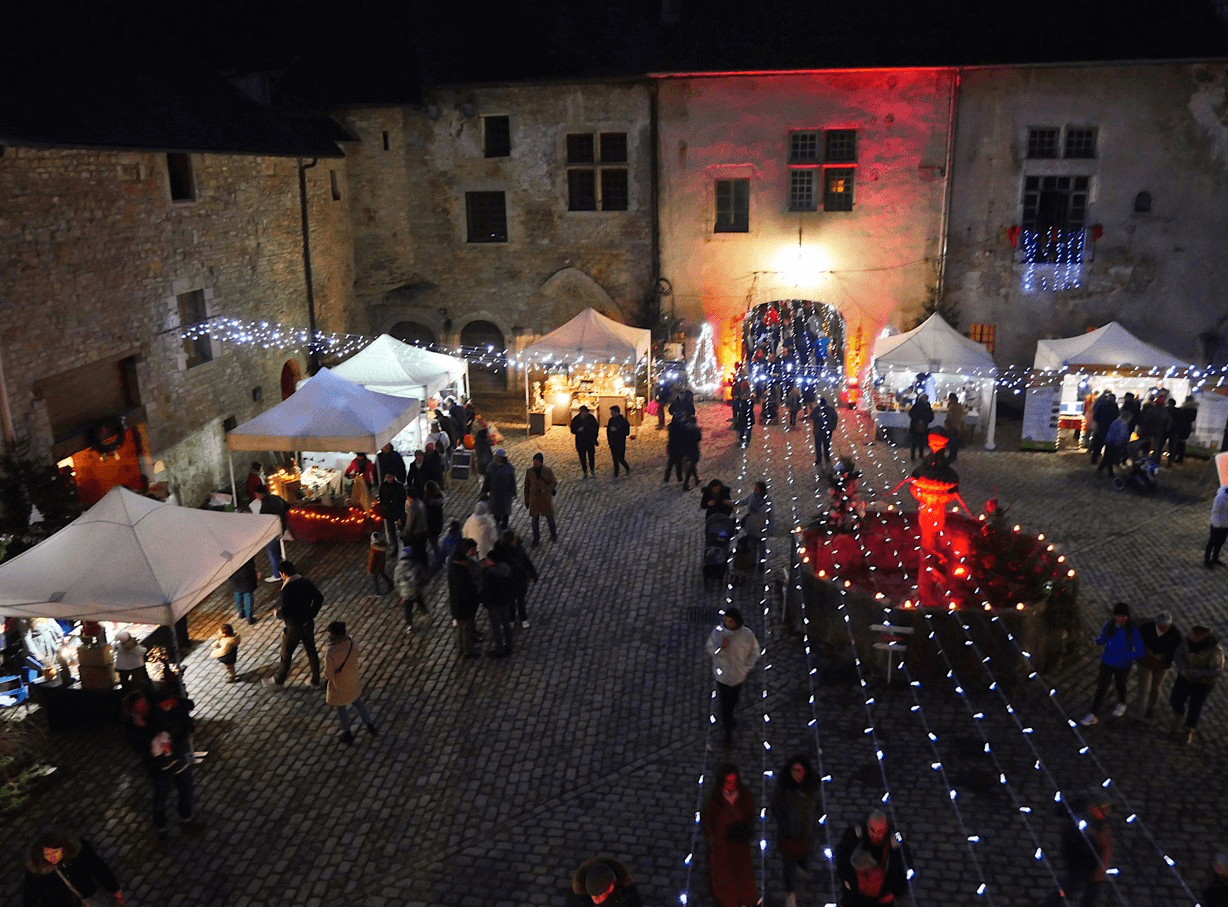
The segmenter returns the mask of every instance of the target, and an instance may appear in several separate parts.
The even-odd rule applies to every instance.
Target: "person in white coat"
[[[745,626],[740,611],[732,607],[725,610],[722,624],[713,630],[707,641],[707,652],[712,658],[726,746],[731,745],[734,726],[733,714],[742,686],[761,653],[759,644],[753,632]]]
[[[462,537],[472,539],[477,542],[479,560],[486,558],[497,542],[499,533],[495,520],[489,513],[489,508],[486,502],[480,501],[476,505],[473,513],[465,522],[462,528]]]

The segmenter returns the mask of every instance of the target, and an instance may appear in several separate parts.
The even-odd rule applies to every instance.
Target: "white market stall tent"
[[[1143,400],[1162,389],[1180,403],[1192,392],[1187,373],[1193,366],[1162,349],[1137,338],[1116,321],[1074,337],[1038,341],[1031,375],[1026,395],[1021,448],[1036,450],[1056,450],[1064,441],[1071,440],[1083,425],[1085,397],[1089,393],[1113,392],[1120,401],[1128,391]]]
[[[260,415],[227,433],[226,440],[230,451],[361,451],[373,454],[418,416],[420,405],[419,399],[378,393],[339,377],[327,368],[322,368],[289,397]],[[231,464],[232,491],[234,487],[233,457],[227,457]]]
[[[37,546],[0,565],[0,613],[7,616],[106,621],[172,626],[281,532],[278,517],[183,508],[144,497],[116,486],[82,516]]]
[[[913,399],[911,395],[919,375],[928,375],[927,390],[935,416],[934,425],[942,425],[945,420],[945,402],[949,393],[955,392],[967,410],[966,424],[974,428],[986,426],[986,449],[993,449],[995,435],[997,367],[992,356],[983,345],[960,334],[937,313],[909,332],[878,339],[873,352],[873,368],[878,374],[874,384],[874,417],[882,429],[908,428],[907,410]]]
[[[468,396],[468,360],[427,350],[407,344],[387,334],[382,334],[361,350],[331,370],[334,375],[378,393],[424,401],[450,387],[454,387],[458,393]]]
[[[529,407],[529,366],[533,364],[563,363],[573,367],[606,364],[636,364],[649,357],[651,349],[651,330],[626,325],[612,319],[589,307],[561,326],[525,348],[520,355],[525,364],[526,409]],[[647,387],[652,388],[650,373]]]

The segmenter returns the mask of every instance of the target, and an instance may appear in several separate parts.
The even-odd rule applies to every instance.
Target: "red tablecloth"
[[[309,543],[322,542],[345,542],[368,541],[372,532],[382,529],[381,521],[377,515],[364,513],[360,508],[352,506],[338,507],[319,505],[291,507],[287,516],[289,529],[296,540]]]

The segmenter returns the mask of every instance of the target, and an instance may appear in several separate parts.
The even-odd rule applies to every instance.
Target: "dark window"
[[[1031,159],[1049,159],[1058,157],[1059,143],[1059,129],[1052,127],[1032,127],[1028,131],[1027,157]]]
[[[1065,138],[1064,157],[1075,159],[1092,159],[1096,157],[1096,143],[1097,133],[1096,128],[1067,127]]]
[[[466,192],[467,238],[468,243],[500,243],[508,241],[505,196],[504,192]]]
[[[1022,260],[1026,262],[1068,263],[1082,260],[1090,178],[1085,176],[1033,176],[1025,178],[1021,235]]]
[[[628,209],[628,175],[626,169],[618,168],[611,168],[601,170],[601,198],[603,211],[624,211]]]
[[[856,130],[850,129],[830,129],[824,131],[824,158],[825,162],[851,163],[857,161]]]
[[[600,133],[600,159],[602,163],[626,163],[628,158],[626,133]]]
[[[183,350],[186,357],[186,367],[191,368],[212,360],[211,340],[207,332],[207,315],[204,290],[196,290],[177,296],[181,329],[199,332],[199,336],[184,338],[182,342]]]
[[[606,167],[607,164],[625,165],[628,160],[627,133],[602,133],[598,134],[567,134],[568,211],[626,211],[629,206],[629,175],[625,166]],[[591,165],[581,169],[573,165]]]
[[[815,179],[816,171],[812,169],[790,170],[789,205],[789,211],[814,211],[816,206],[815,197]]]
[[[814,131],[801,131],[790,133],[788,163],[813,163],[819,160],[818,132]]]
[[[582,164],[595,162],[595,151],[594,138],[592,134],[569,134],[566,139],[567,147],[567,164]]]
[[[190,155],[182,153],[167,153],[166,158],[171,200],[178,201],[194,200],[196,196],[196,189]]]
[[[382,131],[382,144],[384,152],[390,149],[389,135],[388,131]]]
[[[715,185],[716,219],[714,229],[715,233],[749,233],[749,179],[716,180]]]
[[[824,173],[824,211],[852,211],[854,204],[854,168],[825,168]]]
[[[510,156],[510,121],[508,116],[488,116],[483,118],[484,128],[484,153],[487,158]]]
[[[596,170],[567,170],[568,182],[569,210],[576,211],[597,211],[596,178]]]
[[[337,201],[341,199],[341,191],[338,176],[336,170],[329,170],[331,195],[333,201]]]
[[[1134,202],[1134,213],[1150,213],[1152,206],[1152,198],[1150,193],[1146,191],[1142,191],[1136,195]]]

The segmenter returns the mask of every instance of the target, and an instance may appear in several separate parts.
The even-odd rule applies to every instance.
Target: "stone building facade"
[[[516,351],[590,305],[623,321],[632,321],[655,278],[652,253],[653,167],[648,83],[642,79],[625,81],[440,87],[430,91],[422,106],[348,108],[333,113],[360,141],[347,149],[355,256],[355,296],[365,311],[361,329],[411,340]],[[515,379],[496,370],[490,377],[499,385]]]
[[[281,398],[282,374],[306,374],[304,357],[249,343],[180,340],[180,327],[203,319],[276,322],[306,328],[308,322],[297,158],[231,154],[176,154],[6,147],[0,157],[0,330],[6,436],[29,438],[34,449],[60,459],[80,452],[89,457],[100,425],[112,433],[118,428],[139,472],[152,482],[165,481],[184,503],[196,505],[208,491],[229,484],[223,424],[244,422]],[[342,157],[306,169],[316,320],[321,330],[342,330],[354,320],[352,245]]]
[[[1228,65],[1220,63],[1157,63],[998,67],[961,70],[944,297],[960,309],[960,329],[990,344],[999,364],[1031,364],[1037,339],[1074,335],[1116,320],[1133,333],[1189,362],[1228,362],[1228,261],[1223,200],[1228,194]]]
[[[950,116],[956,79],[953,69],[904,69],[659,77],[661,273],[672,284],[674,310],[692,330],[707,320],[719,337],[718,350],[726,367],[741,358],[739,324],[750,307],[775,300],[806,299],[835,307],[845,320],[850,369],[866,363],[871,340],[887,325],[908,326],[936,291],[942,242]]]

